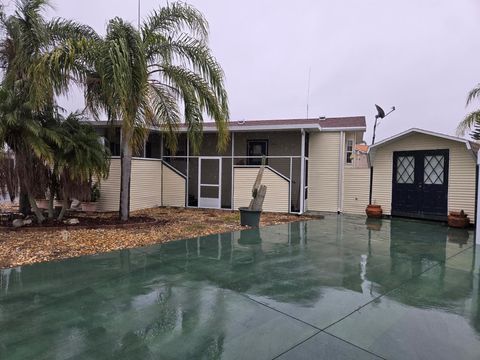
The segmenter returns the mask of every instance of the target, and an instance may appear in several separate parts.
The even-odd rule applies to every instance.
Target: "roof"
[[[365,144],[358,144],[355,146],[355,150],[362,153],[367,153],[369,148],[369,146]]]
[[[355,116],[353,117],[316,118],[304,119],[276,119],[229,121],[228,123],[230,131],[250,131],[283,130],[295,130],[306,129],[321,131],[366,131],[366,121],[364,116]],[[205,132],[213,132],[217,130],[214,122],[203,122],[203,128]],[[187,126],[184,124],[180,124],[179,131],[187,131]],[[93,124],[97,126],[104,126],[108,122],[100,121]]]
[[[368,152],[370,156],[374,155],[375,151],[379,148],[389,143],[397,141],[401,139],[409,136],[415,133],[427,135],[458,142],[465,144],[467,150],[471,151],[476,158],[479,148],[480,150],[480,144],[463,138],[444,134],[427,130],[416,128],[412,128],[410,129],[383,140],[369,147]]]

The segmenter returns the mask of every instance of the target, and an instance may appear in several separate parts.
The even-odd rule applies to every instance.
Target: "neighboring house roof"
[[[409,136],[415,133],[427,135],[445,139],[458,142],[465,144],[466,148],[472,152],[476,158],[478,151],[480,148],[480,144],[463,138],[444,134],[427,130],[416,128],[412,128],[410,129],[383,140],[369,147],[368,153],[372,156],[377,149],[388,144]]]
[[[356,116],[354,117],[317,118],[311,119],[282,119],[260,120],[252,120],[232,121],[228,122],[230,131],[250,131],[273,130],[295,130],[306,129],[322,131],[366,131],[366,121],[364,116]],[[214,132],[217,130],[214,122],[203,122],[203,128],[205,132]],[[104,126],[108,123],[104,121],[100,121],[93,124],[97,126]],[[184,124],[181,124],[179,130],[182,131],[186,131],[188,127]]]
[[[357,152],[366,154],[368,151],[369,146],[365,144],[357,144],[355,147],[355,151]]]

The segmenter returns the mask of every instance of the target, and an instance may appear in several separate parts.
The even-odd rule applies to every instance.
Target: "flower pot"
[[[82,202],[81,206],[82,210],[82,211],[87,212],[96,212],[97,210],[97,202]]]
[[[448,216],[448,224],[450,227],[459,228],[464,228],[470,225],[470,219],[469,219],[467,214],[465,214],[462,209],[462,211],[458,212],[451,212]]]
[[[240,209],[239,207],[240,215],[240,220],[241,226],[259,227],[257,226],[259,226],[261,211],[253,210],[251,210],[245,207],[241,207]]]
[[[382,217],[383,211],[380,205],[377,205],[369,204],[366,209],[366,213],[369,218],[380,218]]]
[[[36,202],[38,208],[41,209],[48,209],[49,207],[49,200],[47,199],[37,199]]]

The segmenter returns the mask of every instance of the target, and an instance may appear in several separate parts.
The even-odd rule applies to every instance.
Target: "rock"
[[[80,223],[79,219],[75,218],[70,219],[66,220],[63,222],[68,225],[76,225]]]
[[[71,205],[71,209],[76,209],[74,210],[80,209],[81,205],[81,202],[79,200],[75,199],[73,199]]]
[[[13,219],[12,226],[15,228],[19,228],[24,226],[25,224],[24,225],[24,220],[20,219],[15,219],[14,221]]]
[[[29,219],[25,219],[23,222],[23,225],[31,225],[33,221],[30,217]]]

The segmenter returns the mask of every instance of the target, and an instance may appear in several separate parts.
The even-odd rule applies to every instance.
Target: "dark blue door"
[[[394,152],[393,157],[392,209],[392,215],[431,219],[443,220],[447,218],[448,196],[448,180],[449,150],[429,150],[427,151],[416,151]]]

